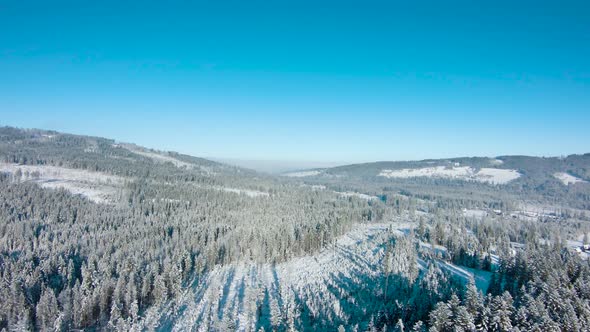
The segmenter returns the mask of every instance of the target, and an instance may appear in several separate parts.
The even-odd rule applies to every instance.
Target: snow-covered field
[[[410,169],[391,170],[387,169],[382,170],[378,175],[389,178],[407,178],[422,177],[443,178],[481,182],[495,184],[505,184],[520,177],[520,173],[516,170],[491,168],[482,168],[478,170],[468,166],[453,167],[443,166],[437,166],[435,167],[430,167]]]
[[[341,196],[346,197],[356,197],[367,200],[374,200],[379,199],[379,197],[351,191],[344,192],[336,191],[330,191]],[[313,190],[325,190],[328,188],[324,185],[307,185],[303,184],[302,187],[308,187],[312,189]]]
[[[291,177],[304,177],[315,176],[321,174],[321,171],[316,170],[312,170],[310,171],[304,171],[292,172],[283,174],[284,176]]]
[[[189,163],[185,162],[177,159],[166,154],[166,152],[158,153],[149,151],[141,150],[129,145],[118,145],[134,153],[145,157],[150,158],[157,162],[164,163],[169,162],[180,168],[192,168],[196,165]]]
[[[233,187],[217,186],[199,185],[195,185],[196,187],[207,190],[213,190],[226,192],[235,194],[240,195],[244,195],[255,198],[258,197],[268,197],[270,196],[268,192],[259,191],[250,189],[238,188]]]
[[[356,192],[336,192],[335,190],[335,193],[345,197],[356,197],[367,200],[374,200],[378,199],[378,197],[360,193]]]
[[[103,173],[84,170],[44,165],[23,165],[4,163],[0,163],[0,172],[15,174],[20,170],[21,176],[17,181],[28,181],[37,183],[44,188],[62,188],[75,195],[82,195],[95,202],[100,203],[114,202],[119,193],[124,182],[124,178]]]
[[[558,219],[562,211],[562,207],[553,206],[547,205],[541,205],[534,203],[523,202],[518,204],[516,209],[510,214],[513,218],[530,221],[538,221],[539,218],[544,219]],[[569,209],[572,211],[580,212],[584,212],[584,210]]]
[[[484,210],[472,209],[463,209],[462,212],[465,217],[480,218],[486,217],[488,214],[488,212]]]
[[[213,189],[239,194],[243,194],[249,197],[268,197],[269,193],[265,192],[247,189],[243,189],[226,187],[212,187]]]
[[[200,170],[203,174],[212,175],[217,175],[214,167],[211,167],[183,161],[176,158],[168,154],[168,152],[162,151],[154,151],[142,150],[133,145],[127,144],[119,144],[115,147],[125,148],[133,153],[149,158],[150,158],[156,162],[162,163],[166,163],[170,162],[175,166],[179,168],[194,169]]]
[[[565,185],[580,183],[586,183],[588,182],[584,180],[567,173],[559,172],[552,175],[559,180]]]

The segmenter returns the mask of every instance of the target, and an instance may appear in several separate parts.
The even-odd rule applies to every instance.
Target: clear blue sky
[[[590,1],[279,1],[166,1],[166,5],[143,1],[0,1],[0,125],[53,129],[67,132],[103,136],[156,148],[210,157],[283,160],[356,161],[414,159],[455,156],[516,154],[549,155],[590,152]]]

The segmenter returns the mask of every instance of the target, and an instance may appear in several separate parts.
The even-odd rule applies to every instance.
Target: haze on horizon
[[[500,1],[486,4],[463,1],[403,3],[369,1],[361,8],[342,1],[312,2],[177,2],[161,5],[132,1],[94,4],[64,1],[48,3],[39,1],[13,2],[0,0],[0,121],[0,125],[58,130],[64,132],[105,137],[163,150],[171,150],[202,157],[229,160],[327,164],[472,156],[524,155],[555,156],[589,152],[590,94],[590,5],[582,0],[549,3]]]

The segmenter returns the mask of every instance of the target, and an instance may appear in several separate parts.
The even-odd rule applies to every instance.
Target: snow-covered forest
[[[293,172],[278,177],[172,152],[157,151],[108,139],[5,127],[0,129],[0,331],[59,331],[82,330],[135,331],[581,331],[590,330],[590,155],[576,155],[560,158],[506,157],[367,164]]]

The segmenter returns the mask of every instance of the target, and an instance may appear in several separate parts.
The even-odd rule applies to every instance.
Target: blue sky
[[[511,154],[554,155],[590,152],[590,4],[586,1],[300,1],[170,1],[165,4],[147,1],[0,1],[0,125],[41,128],[106,137],[199,156],[244,159],[330,161],[347,162],[414,159],[477,155],[490,156]]]

